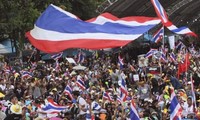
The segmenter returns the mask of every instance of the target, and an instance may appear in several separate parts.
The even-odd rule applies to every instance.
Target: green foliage
[[[19,47],[17,48],[23,48],[23,41],[25,38],[25,33],[33,28],[34,23],[36,20],[40,15],[48,6],[48,5],[53,4],[59,6],[67,11],[71,12],[76,15],[82,19],[88,19],[97,15],[95,11],[97,7],[103,0],[53,0],[1,0],[0,3],[0,39],[3,39],[8,38],[13,39],[19,43]]]
[[[99,5],[104,1],[106,0],[73,0],[72,5],[72,13],[73,13],[81,18],[81,19],[86,20],[91,18],[97,16],[96,8],[97,10],[98,6]]]

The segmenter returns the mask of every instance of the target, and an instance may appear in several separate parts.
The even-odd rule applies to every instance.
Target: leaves
[[[71,12],[79,17],[84,20],[89,19],[97,15],[95,11],[97,7],[103,0],[97,0],[99,1],[93,0],[7,0],[3,1],[1,0],[0,3],[0,39],[5,39],[5,36],[18,41],[21,45],[22,44],[24,43],[22,42],[25,38],[25,32],[26,32],[32,29],[36,20],[45,9],[51,4],[53,4],[59,6],[67,11]]]

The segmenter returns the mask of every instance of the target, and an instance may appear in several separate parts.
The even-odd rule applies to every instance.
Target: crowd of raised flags
[[[183,77],[187,71],[191,76],[195,74],[192,72],[188,72],[191,69],[193,57],[187,58],[188,52],[182,52],[185,46],[183,47],[176,47],[173,53],[166,50],[160,49],[161,58],[156,57],[158,65],[161,64],[163,72],[153,74],[145,73],[144,68],[140,68],[137,64],[133,64],[129,62],[121,55],[117,55],[114,63],[107,62],[112,58],[108,57],[106,61],[102,55],[98,55],[98,58],[91,56],[89,58],[85,57],[87,59],[93,59],[93,64],[87,64],[88,60],[85,60],[79,64],[86,65],[90,65],[87,70],[78,70],[76,74],[71,74],[75,72],[72,68],[68,68],[70,63],[62,60],[62,54],[53,55],[52,59],[57,60],[60,67],[58,71],[46,64],[42,62],[45,70],[51,70],[48,74],[42,77],[47,79],[47,82],[55,82],[56,85],[52,86],[45,94],[38,98],[34,99],[35,98],[33,93],[28,95],[31,101],[21,107],[25,108],[36,107],[36,110],[31,109],[29,114],[24,116],[28,118],[36,118],[41,119],[55,117],[62,118],[75,119],[74,116],[70,118],[68,113],[73,113],[74,106],[79,100],[74,95],[75,90],[80,93],[80,97],[86,102],[85,111],[81,116],[88,120],[97,119],[103,120],[107,118],[101,118],[103,113],[108,118],[111,114],[111,118],[132,120],[149,119],[161,119],[165,120],[170,119],[184,119],[188,117],[183,114],[187,109],[184,109],[187,104],[187,100],[191,95],[194,111],[190,111],[194,117],[198,118],[199,112],[199,103],[198,101],[199,97],[198,88],[199,84],[188,83],[193,80],[193,76],[184,78]],[[24,81],[31,85],[32,84],[30,80],[37,76],[39,62],[30,63],[30,67],[21,70],[21,72],[13,69],[12,66],[6,65],[5,69],[2,73],[2,77],[5,80],[14,77],[18,81]],[[161,90],[156,92],[161,92],[155,94],[153,90],[155,86],[153,86],[153,78],[160,84],[160,79],[163,83],[160,85],[164,85]],[[181,81],[182,87],[177,88],[171,80],[174,76],[179,81],[176,74],[180,74],[180,79],[186,79]],[[147,54],[152,53],[151,55],[145,55],[151,64],[151,60],[159,50],[155,49],[151,49]],[[184,71],[180,72],[179,70],[179,64],[184,64],[186,59],[191,62]],[[139,81],[134,81],[133,75],[139,74]],[[142,98],[143,92],[152,94],[146,98]],[[166,73],[168,68],[172,72],[178,73],[169,76],[170,73]],[[183,89],[186,91],[190,91],[192,94],[178,92]],[[152,105],[155,101],[159,108],[154,108],[155,106],[144,105],[147,104]],[[104,68],[106,71],[107,77],[102,79]],[[193,54],[196,54],[197,50],[190,48]],[[97,81],[92,81],[92,74],[95,74],[95,78]],[[162,53],[167,59],[166,61],[162,60]],[[67,67],[61,65],[62,62],[66,62]],[[64,86],[59,90],[59,85],[64,83]],[[21,104],[22,101],[25,96],[24,97],[18,98]],[[155,112],[146,113],[149,109],[153,110]],[[184,85],[191,86],[190,89],[183,87]],[[45,101],[35,104],[39,99]],[[106,107],[110,105],[113,111],[111,111]],[[35,82],[41,81],[41,78],[37,78]],[[58,102],[54,95],[54,94],[58,95]],[[14,89],[18,89],[15,84],[13,83]],[[46,82],[45,90],[49,86]],[[2,101],[2,105],[6,103],[8,101]],[[9,92],[1,90],[4,94]],[[59,102],[65,100],[64,104]],[[44,114],[44,116],[38,115],[36,114]],[[80,59],[75,57],[76,61]],[[185,100],[183,106],[182,100]],[[84,118],[75,118],[79,120]],[[80,109],[81,105],[76,108]],[[79,116],[78,112],[75,116]],[[166,113],[168,117],[164,117]],[[178,56],[185,58],[178,58]],[[168,64],[172,64],[169,67]],[[42,81],[41,84],[45,84]],[[0,87],[2,89],[2,83]],[[38,88],[42,90],[42,87]],[[88,102],[89,99],[92,102]],[[148,106],[148,109],[144,108]],[[145,86],[150,86],[146,88]],[[117,83],[116,85],[115,79]]]
[[[0,91],[1,104],[4,108],[0,116],[10,117],[16,115],[22,119],[48,119],[54,117],[70,120],[111,120],[115,119],[130,120],[179,120],[189,118],[200,119],[199,100],[200,93],[199,86],[200,73],[198,70],[198,64],[195,64],[195,59],[199,59],[200,52],[194,49],[192,44],[188,49],[180,40],[173,50],[166,50],[164,45],[158,49],[152,48],[146,53],[145,58],[149,60],[149,63],[153,63],[160,67],[162,70],[154,74],[147,73],[147,67],[155,67],[151,66],[139,67],[138,64],[126,60],[124,56],[119,53],[116,57],[97,54],[97,49],[120,47],[125,45],[136,39],[143,34],[161,22],[163,26],[154,34],[151,41],[156,43],[161,42],[164,38],[164,31],[165,27],[176,34],[185,34],[195,36],[197,35],[191,31],[186,27],[182,27],[178,28],[170,22],[164,9],[161,5],[158,0],[151,0],[157,14],[158,18],[146,17],[141,16],[139,17],[132,16],[130,17],[118,18],[108,13],[104,13],[95,18],[85,21],[80,20],[78,17],[54,5],[50,5],[38,19],[35,24],[34,29],[26,34],[31,43],[39,50],[52,54],[51,58],[54,59],[55,63],[35,62],[29,63],[29,67],[25,69],[16,70],[11,66],[6,63],[1,73]],[[85,65],[87,69],[81,70],[75,70],[71,67],[75,65],[63,60],[63,50],[68,48],[83,48],[96,50],[93,56],[89,56],[92,61],[89,61],[85,54],[80,49],[75,58],[78,64]],[[13,103],[13,100],[9,98],[11,93],[18,99],[18,103]],[[17,112],[13,108],[17,105],[22,110]],[[14,113],[6,113],[7,108]],[[189,99],[192,99],[192,106],[189,102]],[[14,86],[7,88],[7,84]],[[198,78],[193,81],[194,75]],[[157,61],[151,61],[154,57]],[[137,80],[133,76],[138,76]],[[189,81],[191,86],[189,87]]]

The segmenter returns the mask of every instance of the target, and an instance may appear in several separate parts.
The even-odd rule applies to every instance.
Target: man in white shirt
[[[86,114],[87,104],[87,103],[84,98],[81,97],[79,91],[73,91],[72,94],[73,97],[76,101],[76,103],[74,104],[78,105],[79,109],[79,112],[77,116],[81,116],[80,117],[85,115]]]
[[[192,97],[188,97],[187,101],[188,105],[186,109],[188,114],[189,116],[189,114],[193,114],[194,113],[193,104],[192,105],[193,101],[192,103]]]

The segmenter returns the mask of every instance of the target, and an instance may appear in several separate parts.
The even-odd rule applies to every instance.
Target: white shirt
[[[6,85],[4,84],[0,84],[0,88],[4,91],[6,87]]]
[[[194,113],[193,105],[189,106],[187,108],[187,113],[189,114]]]
[[[87,103],[83,98],[79,96],[77,100],[77,101],[80,106],[84,106],[84,109],[88,108],[87,107]],[[80,110],[79,114],[81,115],[87,113],[85,111],[81,110]]]

